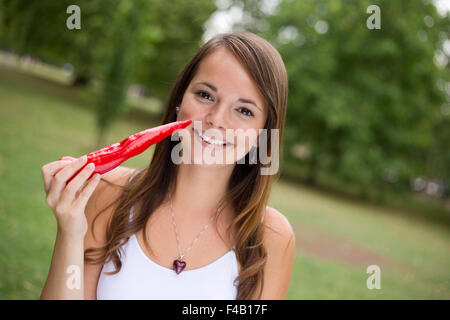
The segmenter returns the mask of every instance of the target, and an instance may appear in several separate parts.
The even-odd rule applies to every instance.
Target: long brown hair
[[[182,98],[190,82],[195,75],[202,60],[218,48],[226,48],[239,60],[252,77],[265,101],[268,112],[264,129],[279,129],[279,154],[282,155],[282,141],[286,110],[288,90],[288,78],[283,61],[277,50],[266,40],[250,32],[242,32],[218,34],[205,43],[178,76],[172,88],[161,123],[165,124],[176,121],[177,117],[175,107],[181,104]],[[264,268],[267,258],[267,253],[263,244],[263,227],[261,222],[269,197],[274,175],[260,175],[261,167],[269,167],[271,163],[264,165],[259,161],[255,164],[250,164],[249,153],[245,157],[245,163],[236,164],[230,177],[226,193],[219,204],[229,203],[236,214],[226,232],[237,230],[234,239],[236,255],[241,268],[237,278],[238,286],[237,300],[252,299],[258,290],[257,298],[260,299],[264,283]],[[143,229],[145,242],[148,247],[145,225],[153,212],[164,202],[167,194],[176,187],[177,166],[171,160],[171,150],[178,143],[169,139],[164,139],[156,145],[149,168],[140,170],[127,185],[121,186],[105,181],[123,189],[116,200],[98,214],[94,221],[102,211],[117,202],[117,206],[112,214],[106,230],[106,244],[100,248],[90,248],[85,250],[85,261],[93,264],[104,263],[112,260],[116,268],[111,274],[119,272],[121,267],[120,250],[121,246],[126,243],[131,235]],[[271,134],[267,134],[267,155],[271,157],[272,151]],[[141,205],[130,220],[130,208],[139,201]],[[97,258],[90,258],[93,253],[97,253]],[[279,179],[279,172],[275,176]]]

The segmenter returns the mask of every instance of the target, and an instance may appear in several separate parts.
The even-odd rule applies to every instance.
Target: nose
[[[211,109],[207,114],[205,118],[208,128],[214,128],[226,130],[228,124],[227,107],[225,103],[221,103],[211,108]]]

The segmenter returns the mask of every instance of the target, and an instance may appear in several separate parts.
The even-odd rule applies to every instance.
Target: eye
[[[242,107],[237,110],[243,110],[243,112],[240,111],[240,113],[244,114],[245,116],[252,117],[254,116],[252,112],[248,109],[244,107]]]
[[[204,91],[197,91],[196,94],[202,98],[208,100],[213,101],[207,97],[213,98],[212,97],[208,92]]]

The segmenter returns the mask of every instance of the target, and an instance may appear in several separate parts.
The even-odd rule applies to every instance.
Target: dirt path
[[[403,265],[401,262],[397,261],[393,258],[357,244],[352,241],[316,230],[309,227],[297,224],[294,227],[296,235],[297,251],[303,254],[309,254],[319,258],[339,262],[347,265],[367,268],[370,265],[377,265],[381,267],[395,266],[399,267]]]

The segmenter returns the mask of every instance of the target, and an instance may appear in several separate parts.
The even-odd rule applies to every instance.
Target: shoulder
[[[276,246],[279,250],[281,245],[286,246],[293,242],[295,245],[295,234],[294,229],[288,219],[281,212],[274,208],[267,206],[263,222],[264,234],[264,239],[268,248]]]
[[[120,186],[124,186],[128,181],[130,177],[134,172],[134,170],[135,169],[122,166],[119,166],[114,169],[106,173],[101,176],[102,180],[100,181],[106,184],[108,183],[106,182],[111,182]]]
[[[106,173],[101,175],[101,179],[96,188],[92,194],[87,204],[87,209],[91,209],[92,205],[100,203],[102,204],[108,200],[111,200],[121,192],[122,188],[127,182],[129,178],[132,173],[132,169],[123,166],[119,166],[114,169]]]
[[[102,235],[105,231],[107,223],[113,211],[113,206],[106,209],[110,204],[114,202],[121,193],[122,189],[121,187],[125,186],[133,171],[131,168],[120,166],[102,175],[99,183],[89,199],[85,209],[85,212],[89,228],[91,228],[91,224],[93,220],[99,212],[103,212],[99,217],[99,226],[94,229],[96,230],[91,230],[93,233]]]
[[[295,235],[293,227],[287,218],[280,211],[267,206],[263,223],[263,241],[267,254],[267,258],[264,270],[264,284],[261,297],[264,300],[268,299],[272,300],[285,299],[287,294],[294,262],[295,248]]]
[[[93,248],[98,248],[102,247],[106,244],[107,238],[106,232],[108,224],[112,216],[114,210],[114,206],[110,206],[118,196],[122,190],[120,187],[125,185],[132,172],[129,168],[120,166],[102,175],[99,183],[89,199],[85,209],[85,213],[88,226],[88,230],[84,239],[84,249]],[[103,264],[94,265],[85,263],[84,272],[84,279],[85,295],[86,299],[96,299],[96,292],[98,281]]]

